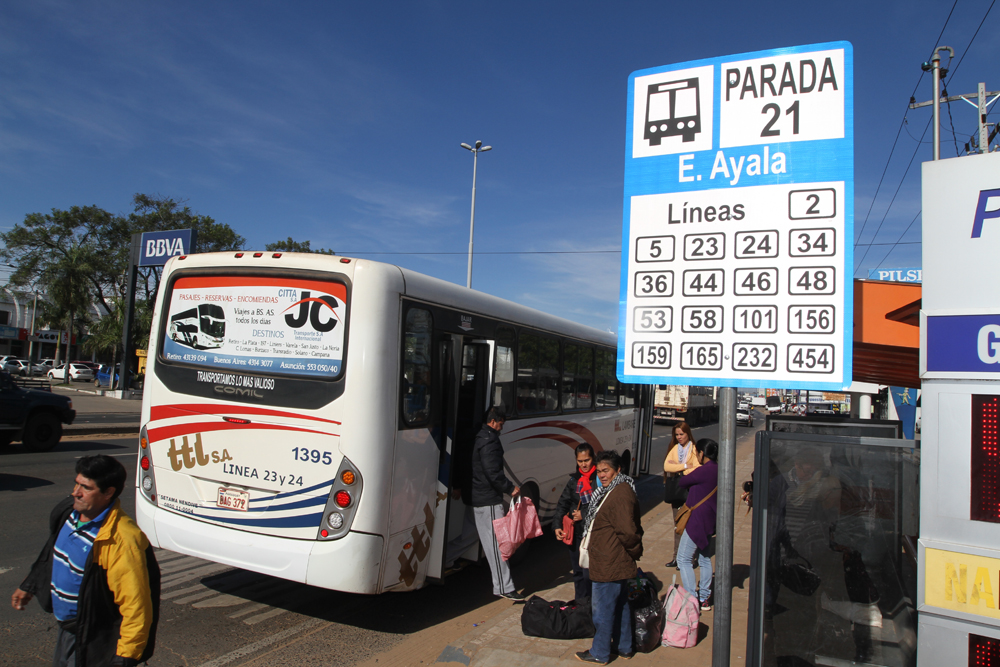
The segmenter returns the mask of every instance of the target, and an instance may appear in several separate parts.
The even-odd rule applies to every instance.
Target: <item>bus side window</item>
[[[636,403],[635,397],[637,386],[632,384],[622,384],[620,385],[619,403],[620,407],[634,407]]]
[[[519,414],[525,414],[557,411],[559,407],[559,343],[557,339],[538,336],[522,332],[519,338],[517,362],[517,408]]]
[[[618,404],[617,395],[616,362],[616,352],[609,350],[597,350],[597,387],[596,392],[597,408],[616,408]]]
[[[592,404],[593,366],[593,349],[570,343],[564,343],[563,370],[562,407],[567,410],[590,409]]]
[[[412,427],[425,425],[430,422],[431,410],[431,366],[432,332],[433,325],[431,313],[424,309],[412,308],[407,311],[403,340],[403,374],[401,386],[402,413],[405,424]]]
[[[513,329],[506,327],[498,327],[496,343],[496,363],[494,393],[492,405],[502,407],[510,418],[514,413],[514,375],[515,371],[514,358],[515,335]]]

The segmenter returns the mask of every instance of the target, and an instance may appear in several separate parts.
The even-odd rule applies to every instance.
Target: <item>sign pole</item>
[[[732,571],[733,561],[736,448],[736,387],[720,388],[720,406],[718,476],[716,535],[715,603],[713,637],[713,667],[728,667],[730,663],[732,608]]]
[[[131,333],[134,317],[135,297],[139,260],[142,244],[142,233],[132,234],[132,240],[128,273],[127,303],[123,325],[123,356],[119,375],[120,389],[124,390],[129,388],[131,383],[131,372],[130,359],[134,352]],[[111,386],[115,385],[112,378]]]

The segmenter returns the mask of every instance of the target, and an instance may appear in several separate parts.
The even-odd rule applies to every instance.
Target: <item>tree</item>
[[[41,274],[40,281],[46,288],[47,297],[57,311],[67,315],[70,335],[75,331],[74,322],[77,314],[87,309],[92,303],[91,286],[91,277],[93,270],[89,262],[90,256],[85,248],[75,245],[68,248],[59,261],[48,265]],[[56,361],[58,361],[59,347],[57,343]]]
[[[127,288],[127,271],[132,234],[143,232],[190,228],[197,230],[200,251],[241,250],[246,240],[225,223],[219,223],[209,216],[198,215],[174,199],[139,193],[132,198],[133,211],[126,215],[114,215],[96,206],[73,207],[68,210],[52,209],[50,214],[32,213],[27,215],[23,223],[0,235],[4,248],[0,250],[0,258],[17,266],[9,281],[14,286],[26,286],[65,259],[70,248],[75,248],[91,267],[89,281],[93,298],[107,312],[111,311],[110,298],[125,296]],[[141,269],[142,279],[136,299],[143,302],[154,297],[158,286],[160,271],[154,267]]]
[[[310,246],[310,241],[308,240],[302,242],[294,241],[292,237],[288,237],[286,241],[279,241],[271,243],[265,245],[265,250],[272,252],[290,252],[311,253],[331,255],[337,255],[333,250],[324,248],[313,250]]]

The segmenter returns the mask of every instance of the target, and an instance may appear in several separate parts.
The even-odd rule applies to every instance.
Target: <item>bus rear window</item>
[[[179,278],[172,284],[167,314],[163,321],[161,356],[165,360],[221,371],[236,371],[336,379],[342,371],[347,312],[347,288],[340,282],[277,277],[198,276]]]

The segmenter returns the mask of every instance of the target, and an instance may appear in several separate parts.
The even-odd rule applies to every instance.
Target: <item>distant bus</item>
[[[502,435],[506,475],[535,503],[545,524],[575,466],[574,447],[587,442],[597,451],[616,449],[635,464],[648,459],[649,429],[643,427],[638,388],[616,380],[616,336],[393,265],[314,253],[204,253],[171,259],[165,264],[150,339],[141,419],[136,519],[154,546],[310,585],[353,593],[414,590],[445,576],[447,564],[459,556],[478,559],[480,546],[461,541],[465,511],[463,500],[452,493],[467,483],[473,443],[489,405],[503,406],[508,416]],[[226,304],[225,343],[209,351],[191,350],[171,338],[178,322],[191,322],[189,302]]]
[[[205,349],[222,347],[225,336],[225,313],[221,306],[213,304],[203,304],[176,314],[171,317],[168,334],[172,340],[195,349]]]
[[[699,86],[698,77],[684,80],[650,84],[648,88],[644,137],[651,146],[659,146],[663,137],[682,136],[684,142],[691,142],[701,130]]]

